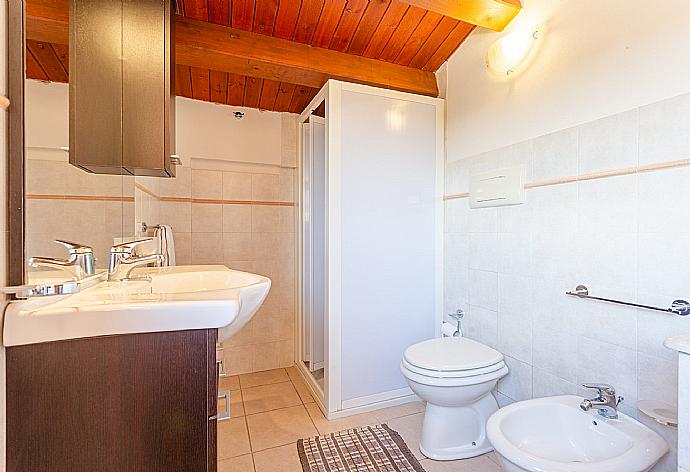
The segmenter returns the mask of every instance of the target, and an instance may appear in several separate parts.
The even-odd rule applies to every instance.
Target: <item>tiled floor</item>
[[[424,459],[417,447],[420,434],[424,408],[421,403],[412,403],[331,421],[327,421],[314,401],[296,369],[288,368],[231,377],[221,378],[220,390],[231,390],[230,408],[232,419],[218,422],[218,472],[303,472],[297,454],[296,443],[298,439],[371,424],[385,423],[400,433],[427,472],[501,472],[493,454],[461,461],[437,462]]]

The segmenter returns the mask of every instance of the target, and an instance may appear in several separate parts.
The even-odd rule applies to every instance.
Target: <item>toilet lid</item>
[[[462,337],[447,337],[428,340],[415,344],[405,350],[404,359],[411,365],[424,369],[439,371],[457,371],[483,368],[503,361],[503,355],[499,352],[478,342]]]

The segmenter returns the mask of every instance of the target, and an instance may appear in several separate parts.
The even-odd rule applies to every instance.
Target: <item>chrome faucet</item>
[[[582,387],[590,389],[594,389],[598,391],[597,397],[590,399],[585,399],[581,402],[580,407],[583,411],[588,411],[593,407],[597,408],[598,415],[608,419],[617,419],[618,417],[617,407],[624,399],[622,396],[617,396],[614,388],[608,384],[594,384],[583,384]]]
[[[147,264],[154,263],[161,264],[165,257],[161,254],[153,254],[144,256],[134,255],[134,249],[141,244],[153,241],[153,238],[147,238],[112,246],[110,253],[108,276],[108,281],[122,281],[128,279],[132,271],[137,268]]]
[[[79,243],[63,240],[55,240],[56,243],[61,244],[67,248],[69,257],[66,259],[60,259],[45,257],[31,257],[28,261],[29,266],[34,268],[43,267],[49,267],[58,269],[67,272],[76,280],[81,280],[88,276],[95,274],[95,259],[92,247],[87,246]]]

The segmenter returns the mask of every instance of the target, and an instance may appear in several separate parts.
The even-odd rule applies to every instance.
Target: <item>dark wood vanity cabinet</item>
[[[122,335],[10,347],[6,351],[7,379],[7,472],[65,472],[96,471],[189,472],[216,471],[216,424],[217,404],[216,329]]]

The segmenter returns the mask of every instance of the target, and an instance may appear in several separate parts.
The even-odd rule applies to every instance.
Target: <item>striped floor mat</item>
[[[302,467],[304,472],[424,472],[423,468],[411,452],[400,435],[384,424],[375,426],[368,426],[311,438],[299,440],[297,446]]]

